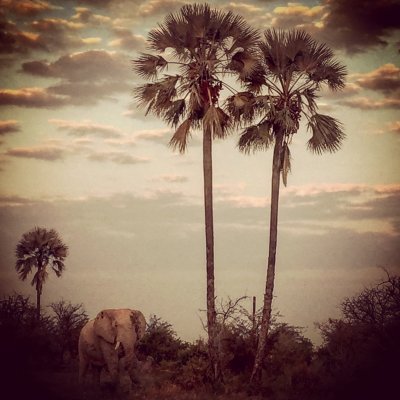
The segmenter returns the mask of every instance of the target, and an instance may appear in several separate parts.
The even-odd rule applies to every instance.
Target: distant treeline
[[[273,327],[268,336],[268,352],[263,364],[262,391],[255,398],[266,398],[272,400],[310,400],[381,399],[388,398],[397,389],[398,369],[400,358],[400,277],[388,274],[387,278],[374,287],[363,290],[359,295],[344,300],[341,305],[342,317],[338,319],[331,319],[319,325],[324,343],[319,347],[314,347],[310,340],[303,336],[302,329],[281,322],[279,317],[274,318]],[[77,374],[77,343],[81,327],[87,322],[88,316],[81,304],[76,305],[63,301],[51,304],[37,321],[36,306],[27,298],[17,293],[0,300],[0,342],[3,365],[6,365],[7,375],[2,375],[11,386],[21,384],[34,384],[31,373],[40,371],[50,374],[56,371],[69,371],[71,376]],[[186,393],[207,389],[210,382],[207,343],[201,339],[191,344],[181,340],[169,323],[153,315],[149,318],[147,332],[138,349],[139,360],[151,356],[155,363],[151,378],[138,383],[143,394],[156,384],[160,393],[170,385]],[[224,375],[223,394],[240,393],[251,396],[252,389],[248,382],[255,356],[257,331],[260,325],[260,311],[254,317],[241,306],[241,299],[220,303],[218,308],[219,334],[219,347]]]

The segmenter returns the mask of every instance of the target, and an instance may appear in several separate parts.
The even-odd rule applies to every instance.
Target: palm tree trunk
[[[279,202],[280,178],[282,148],[283,138],[283,134],[278,134],[276,138],[274,149],[272,172],[271,195],[270,224],[269,251],[265,292],[261,326],[259,335],[256,355],[251,378],[252,383],[259,384],[261,380],[262,363],[265,355],[267,336],[270,324],[274,284],[277,241],[278,208]]]
[[[203,137],[203,165],[204,187],[205,223],[206,245],[206,264],[207,286],[207,317],[208,339],[208,350],[212,373],[214,382],[220,381],[222,377],[219,359],[217,340],[216,311],[215,306],[214,271],[214,240],[213,217],[212,168],[212,138],[210,130],[204,128]]]
[[[40,319],[41,307],[41,296],[42,288],[37,285],[36,290],[37,294],[36,314],[37,321],[41,320]]]

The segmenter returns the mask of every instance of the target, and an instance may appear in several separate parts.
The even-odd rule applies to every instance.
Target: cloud
[[[376,100],[370,98],[364,97],[359,97],[359,98],[344,100],[340,101],[339,104],[347,106],[352,108],[356,108],[364,110],[370,110],[391,109],[400,109],[400,99],[396,98],[387,98]]]
[[[188,181],[188,177],[187,176],[179,175],[163,175],[159,177],[154,180],[161,181],[163,181],[169,183],[183,183]]]
[[[388,124],[388,128],[389,132],[394,132],[392,133],[400,134],[400,121],[396,121]]]
[[[281,229],[294,235],[326,235],[336,231],[343,230],[360,233],[381,234],[392,236],[398,235],[397,226],[400,219],[400,185],[373,186],[349,184],[335,184],[331,185],[311,185],[287,188],[282,190],[280,202],[280,223]],[[215,200],[216,210],[223,209],[224,219],[235,221],[235,214],[240,213],[245,221],[256,229],[266,228],[268,222],[266,218],[258,216],[260,210],[266,210],[269,205],[269,198],[227,193],[218,193]]]
[[[271,22],[272,26],[280,28],[287,29],[295,27],[300,28],[304,28],[308,30],[313,30],[314,27],[320,25],[320,21],[324,13],[324,7],[320,5],[309,7],[299,3],[288,3],[288,6],[279,6],[274,9],[272,15],[272,20]]]
[[[83,52],[78,52],[63,56],[52,62],[42,61],[37,60],[26,62],[22,64],[22,71],[31,75],[46,78],[60,78],[59,82],[45,89],[40,90],[48,96],[60,100],[59,105],[65,104],[76,105],[92,105],[96,104],[101,100],[111,100],[116,101],[113,97],[114,94],[124,92],[129,93],[130,83],[127,79],[132,79],[133,75],[129,65],[129,60],[125,57],[119,54],[102,50],[90,50]]]
[[[349,53],[354,53],[366,51],[372,47],[381,47],[388,45],[388,37],[400,28],[400,20],[397,15],[400,15],[400,3],[396,0],[377,1],[351,0],[323,0],[324,12],[323,25],[320,32],[321,38],[329,44],[344,49]]]
[[[126,50],[131,51],[144,51],[146,44],[146,40],[145,36],[133,34],[129,29],[119,28],[115,28],[113,31],[117,38],[109,42],[109,46],[116,47]]]
[[[400,90],[400,68],[390,63],[389,64],[385,64],[374,70],[368,73],[364,74],[356,74],[354,77],[356,78],[356,82],[360,87],[368,89],[382,92],[385,94],[389,94],[396,91]]]
[[[66,103],[72,105],[80,106],[89,105],[95,105],[104,100],[116,102],[119,101],[113,96],[117,93],[128,91],[126,83],[120,82],[105,82],[99,83],[75,83],[71,82],[61,83],[57,85],[50,86],[47,90],[49,93],[58,96],[62,96],[67,100]]]
[[[18,106],[32,108],[56,108],[68,104],[68,99],[62,96],[55,94],[53,94],[46,89],[34,87],[32,88],[8,89],[0,89],[0,106]]]
[[[71,198],[50,198],[35,200],[9,195],[0,198],[0,272],[0,288],[11,292],[17,288],[18,278],[7,266],[13,265],[15,244],[26,230],[35,225],[55,227],[70,248],[65,275],[62,280],[49,280],[44,294],[43,305],[64,297],[75,303],[83,302],[91,316],[101,308],[133,304],[147,315],[154,313],[173,324],[183,338],[194,341],[202,330],[196,311],[205,307],[204,254],[204,214],[202,202],[195,203],[180,192],[158,192],[145,196],[132,193],[117,193],[111,196]],[[277,255],[276,298],[275,307],[284,313],[287,322],[302,326],[306,323],[312,326],[313,321],[330,316],[342,296],[352,295],[349,289],[356,291],[369,282],[363,280],[378,264],[400,271],[399,236],[382,232],[363,232],[334,226],[328,221],[321,233],[321,227],[315,224],[318,215],[307,214],[304,220],[289,219],[284,215],[288,210],[286,204],[279,232],[279,247]],[[268,213],[264,207],[238,209],[227,203],[215,204],[216,268],[218,274],[217,297],[229,296],[235,298],[245,294],[254,295],[261,299],[264,293],[266,252],[268,244]],[[313,293],[313,298],[304,305],[304,294],[299,292],[299,287],[306,288],[307,293]],[[88,291],[96,268],[96,288]],[[291,321],[288,310],[299,319]],[[336,198],[327,198],[329,208]],[[299,204],[298,214],[304,210]],[[175,321],[177,313],[182,320]],[[163,295],[151,296],[152,292]]]
[[[161,15],[165,15],[170,13],[183,6],[186,2],[182,0],[150,0],[145,2],[144,2],[139,6],[138,11],[138,15],[141,17],[153,17]]]
[[[65,155],[65,149],[56,146],[52,146],[48,145],[49,146],[25,147],[13,148],[6,151],[5,155],[9,156],[21,158],[25,158],[41,160],[48,161],[55,161],[63,159]]]
[[[87,158],[92,161],[103,162],[111,162],[122,165],[133,165],[145,163],[151,161],[147,158],[139,157],[132,156],[131,154],[124,152],[92,152]]]
[[[20,127],[18,121],[14,120],[0,120],[0,137],[2,136],[10,133],[14,133],[20,131]]]
[[[58,78],[73,82],[95,82],[108,80],[117,81],[124,79],[133,78],[129,64],[129,60],[119,54],[102,50],[89,50],[87,51],[74,53],[60,57],[55,62],[37,61],[31,61],[22,64],[22,71],[31,75],[52,78]]]
[[[0,5],[4,10],[20,16],[35,16],[40,13],[53,10],[59,9],[59,7],[52,5],[46,1],[36,0],[17,0],[19,1],[11,0],[0,0]]]
[[[28,53],[33,50],[55,53],[85,46],[91,43],[94,38],[83,38],[82,31],[85,26],[81,23],[59,18],[47,18],[34,21],[28,26],[25,23],[24,27],[29,28],[29,30],[22,30],[13,22],[0,17],[0,25],[1,29],[0,40],[0,53]]]
[[[159,129],[147,130],[137,131],[135,134],[135,139],[148,141],[161,144],[168,144],[169,141],[172,135],[172,132],[170,128],[163,128]]]
[[[122,136],[122,131],[110,125],[99,124],[88,121],[76,122],[78,121],[71,121],[56,119],[51,119],[48,121],[52,124],[56,125],[59,130],[66,131],[69,135],[74,136],[82,137],[91,135],[104,138],[117,138]]]
[[[112,18],[108,16],[99,14],[95,14],[91,9],[83,7],[76,7],[75,9],[76,13],[70,18],[74,21],[78,21],[86,25],[90,24],[92,26],[99,26],[110,25],[112,22]]]
[[[24,31],[20,30],[15,23],[2,19],[0,14],[0,53],[6,54],[17,53],[26,53],[32,50],[41,50],[46,51],[47,49],[45,44],[40,38],[38,34],[32,32]]]

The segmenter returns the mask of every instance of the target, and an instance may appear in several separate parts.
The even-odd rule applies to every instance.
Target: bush
[[[397,390],[397,373],[400,356],[400,344],[398,339],[400,335],[400,277],[387,275],[387,279],[374,287],[365,289],[358,295],[344,300],[342,304],[343,319],[330,319],[320,327],[324,342],[317,355],[318,370],[321,377],[319,392],[328,394],[330,399],[348,399],[361,398],[365,399],[388,398]]]
[[[180,361],[188,347],[188,344],[180,340],[170,324],[153,315],[150,317],[146,332],[144,336],[141,340],[138,346],[138,351],[145,356],[151,356],[157,364],[167,361]]]

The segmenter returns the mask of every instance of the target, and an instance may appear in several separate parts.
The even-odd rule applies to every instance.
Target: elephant
[[[79,356],[79,382],[83,384],[89,368],[93,368],[102,374],[106,374],[110,383],[114,387],[124,379],[125,385],[128,378],[130,387],[133,372],[138,361],[135,352],[135,344],[145,335],[146,323],[145,318],[140,311],[129,309],[108,309],[100,311],[94,320],[90,320],[82,329],[80,333],[78,346]]]

